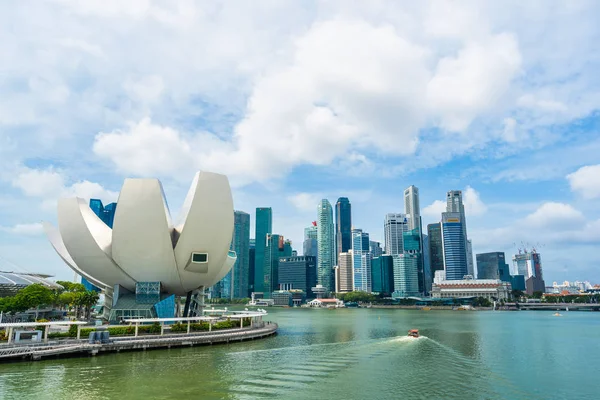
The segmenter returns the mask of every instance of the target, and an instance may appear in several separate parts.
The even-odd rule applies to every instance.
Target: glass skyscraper
[[[265,259],[265,255],[267,236],[272,233],[272,210],[269,206],[268,208],[256,208],[255,240],[255,251],[254,274],[254,292],[263,292],[267,289],[264,287],[266,268]]]
[[[444,259],[444,265],[446,280],[461,280],[468,274],[467,263],[466,241],[464,238],[464,233],[461,214],[457,212],[447,212],[442,214],[442,221],[441,223]]]
[[[369,244],[372,258],[381,257],[379,256],[383,255],[383,250],[381,246],[381,243],[377,241],[370,241]]]
[[[371,270],[372,292],[391,295],[394,290],[393,256],[383,255],[382,256],[373,258],[371,262]]]
[[[273,291],[278,290],[279,280],[278,272],[279,270],[279,261],[280,257],[292,257],[292,248],[290,240],[285,240],[283,236],[276,234],[267,234],[266,238],[264,279],[263,283],[265,298],[270,298]]]
[[[280,290],[290,290],[296,289],[304,291],[304,292],[308,298],[314,297],[311,289],[317,285],[316,266],[316,258],[311,256],[297,256],[295,257],[284,257],[279,259],[278,281]]]
[[[310,256],[315,257],[315,262],[316,262],[318,255],[317,237],[318,233],[316,220],[312,226],[308,227],[304,229],[303,255],[306,256]]]
[[[418,256],[413,254],[393,255],[394,296],[402,297],[419,296],[418,268]]]
[[[255,239],[251,238],[249,242],[249,271],[248,275],[249,279],[249,287],[246,297],[251,297],[252,292],[254,292],[255,267]]]
[[[385,254],[390,255],[404,254],[403,233],[408,231],[409,224],[407,216],[401,213],[389,213],[385,215],[384,227],[385,249]]]
[[[474,275],[473,255],[472,254],[471,246],[468,242],[468,239],[465,212],[462,195],[462,191],[458,190],[454,190],[447,192],[447,198],[446,213],[459,213],[462,227],[462,234],[464,242],[465,259],[467,264],[467,274]]]
[[[317,208],[317,236],[318,256],[317,263],[318,284],[320,284],[329,291],[334,291],[334,281],[333,268],[336,264],[335,243],[335,232],[334,227],[333,212],[331,204],[327,199],[322,199]]]
[[[442,239],[441,228],[441,223],[434,223],[427,226],[428,233],[429,251],[429,259],[431,274],[432,279],[435,275],[435,271],[439,271],[444,269],[443,243]]]
[[[509,271],[509,267],[505,259],[505,252],[492,252],[488,253],[476,254],[477,268],[477,279],[499,279],[506,282],[511,282]]]
[[[352,233],[351,210],[351,204],[348,198],[344,197],[340,197],[337,201],[335,208],[335,216],[336,220],[335,224],[336,232],[336,265],[338,262],[338,258],[339,254],[347,251],[352,248]]]
[[[372,288],[371,281],[371,259],[369,234],[359,229],[353,229],[352,234],[353,271],[354,275],[354,290],[357,291],[371,292]]]
[[[237,259],[232,269],[233,273],[233,291],[232,296],[235,298],[243,298],[247,296],[249,289],[249,259],[250,237],[250,215],[242,211],[234,211],[234,230],[231,248],[236,252]]]

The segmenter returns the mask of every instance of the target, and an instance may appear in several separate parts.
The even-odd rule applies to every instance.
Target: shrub
[[[238,327],[238,325],[234,322],[230,320],[225,320],[227,321],[220,321],[216,323],[213,325],[213,329],[229,329]]]
[[[202,330],[209,330],[209,326],[207,322],[201,322],[199,323],[195,323],[190,325],[190,329],[195,331]]]
[[[70,336],[69,332],[51,332],[53,333],[49,333],[48,336],[50,339],[61,338],[70,337]]]
[[[172,325],[171,326],[171,332],[175,333],[178,332],[187,332],[187,324],[180,323],[176,323]]]
[[[5,330],[1,330],[3,331],[0,331],[0,341],[8,340],[7,339],[7,335]]]
[[[135,332],[135,327],[133,326],[122,326],[118,327],[111,327],[107,329],[110,335],[113,336],[127,335],[134,334]]]

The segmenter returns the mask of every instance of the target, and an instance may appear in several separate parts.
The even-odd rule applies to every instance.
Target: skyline
[[[231,180],[235,209],[251,214],[251,232],[255,232],[255,207],[272,207],[273,232],[292,240],[295,249],[302,250],[303,229],[316,219],[316,205],[325,197],[333,206],[339,197],[348,197],[352,205],[352,224],[382,243],[385,213],[404,213],[403,191],[412,184],[419,188],[423,234],[428,223],[439,222],[448,190],[462,190],[473,254],[502,251],[511,259],[522,242],[540,246],[546,282],[582,279],[600,283],[600,107],[597,48],[600,32],[593,16],[600,14],[599,3],[504,2],[500,3],[465,2],[348,4],[336,2],[282,3],[277,7],[259,2],[229,6],[188,4],[189,8],[148,3],[41,3],[35,12],[20,3],[0,5],[0,53],[12,62],[0,65],[0,163],[0,268],[54,274],[58,280],[73,278],[42,234],[41,221],[56,222],[56,198],[75,195],[113,203],[125,177],[158,177],[172,206],[182,203],[190,180],[197,169],[227,174]]]

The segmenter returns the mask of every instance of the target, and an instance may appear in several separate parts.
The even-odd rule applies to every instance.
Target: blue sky
[[[41,2],[33,8],[17,2],[0,4],[0,268],[50,273],[61,279],[73,277],[44,238],[40,221],[56,222],[56,199],[63,196],[96,197],[115,202],[124,177],[159,177],[163,183],[172,214],[176,216],[195,171],[201,169],[229,175],[236,208],[252,213],[256,206],[273,206],[275,231],[291,239],[295,248],[301,248],[303,228],[316,218],[316,203],[322,198],[350,197],[354,224],[381,241],[385,212],[403,212],[402,189],[412,184],[419,186],[424,223],[437,222],[446,190],[464,190],[469,233],[475,252],[502,251],[513,254],[521,242],[540,246],[546,282],[579,279],[600,283],[600,77],[600,27],[596,24],[600,6],[595,1],[379,2],[312,1],[302,2],[91,1],[59,0]]]

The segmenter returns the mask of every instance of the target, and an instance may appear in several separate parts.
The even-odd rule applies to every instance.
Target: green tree
[[[541,291],[534,291],[532,295],[533,298],[537,299],[541,299],[544,293]]]
[[[524,295],[523,291],[517,289],[513,289],[511,292],[512,298],[516,300],[518,300],[524,296]]]

